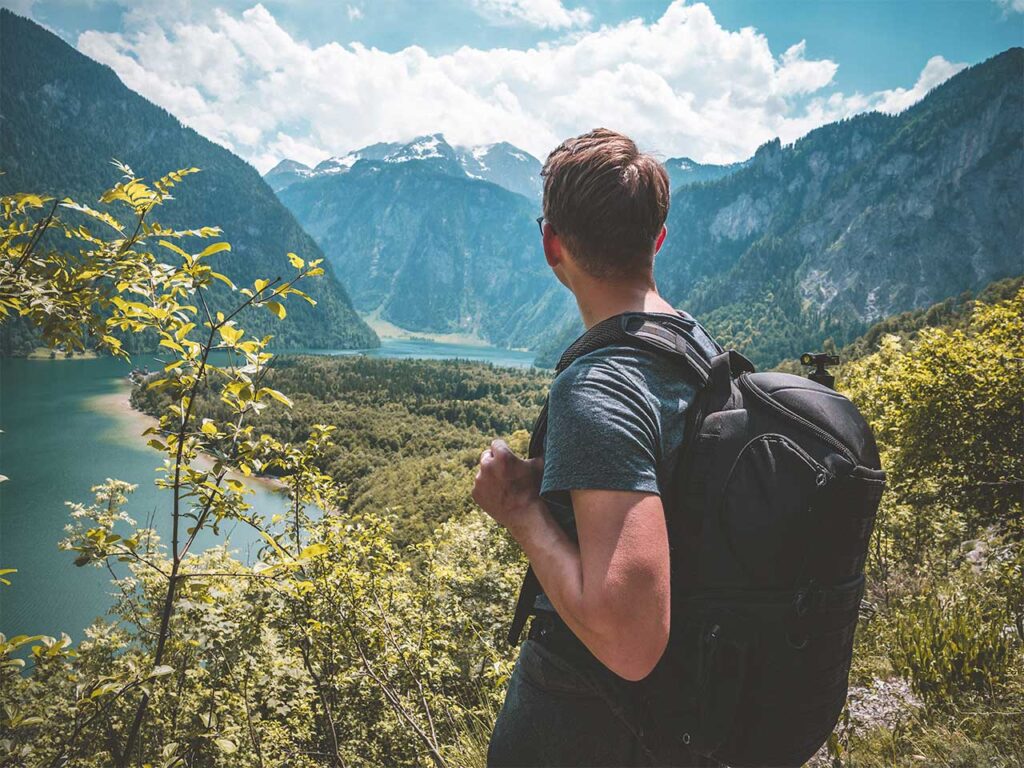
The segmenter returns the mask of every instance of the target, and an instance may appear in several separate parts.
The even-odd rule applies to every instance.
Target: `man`
[[[537,598],[529,638],[524,642],[490,741],[489,766],[622,766],[659,764],[649,735],[639,681],[650,674],[666,648],[670,623],[669,549],[662,497],[682,442],[685,412],[696,392],[671,355],[619,344],[582,355],[557,376],[551,387],[544,458],[525,460],[514,455],[503,441],[496,439],[481,457],[472,498],[516,539],[530,560],[544,593]],[[545,259],[559,280],[573,293],[586,328],[622,312],[642,312],[667,325],[693,326],[656,292],[652,261],[665,240],[670,189],[666,170],[626,136],[603,128],[563,142],[546,159],[542,230]],[[708,355],[718,348],[697,325],[691,329]],[[673,765],[689,756],[672,756]]]

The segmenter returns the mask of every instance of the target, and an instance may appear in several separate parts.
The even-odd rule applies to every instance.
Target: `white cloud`
[[[567,9],[560,0],[471,0],[473,7],[484,16],[499,22],[521,23],[544,29],[557,29],[581,26],[585,26],[591,21],[592,15],[583,8]]]
[[[941,56],[934,56],[929,59],[913,87],[909,89],[899,88],[878,92],[873,108],[880,111],[895,114],[913,105],[925,96],[931,89],[944,82],[952,76],[966,67],[966,63],[956,63],[950,62]]]
[[[704,162],[729,162],[749,157],[759,144],[776,136],[789,143],[816,126],[871,108],[898,109],[958,68],[940,57],[931,60],[914,87],[864,95],[828,94],[838,64],[826,59],[808,59],[803,42],[774,57],[765,36],[749,27],[734,31],[721,28],[707,5],[676,1],[653,23],[635,19],[523,50],[462,48],[436,56],[415,45],[392,53],[362,45],[330,43],[315,48],[293,37],[259,4],[237,15],[218,10],[203,21],[145,21],[118,33],[86,32],[77,40],[80,51],[111,66],[129,87],[164,107],[197,131],[237,152],[264,172],[285,156],[310,164],[377,141],[397,141],[440,130],[454,144],[475,144],[507,140],[542,158],[563,139],[601,125],[631,134],[643,148],[666,157],[685,154]]]
[[[1024,0],[995,0],[996,3],[1007,13],[1011,12],[1024,13]]]
[[[350,21],[358,20],[363,18],[364,14],[361,8],[357,6],[352,5],[348,5],[346,9],[347,14]]]

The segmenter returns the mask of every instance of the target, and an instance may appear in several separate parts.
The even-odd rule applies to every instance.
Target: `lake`
[[[105,568],[73,566],[74,555],[56,548],[70,519],[65,501],[91,503],[90,487],[112,477],[138,485],[125,508],[142,525],[153,515],[154,526],[165,542],[170,539],[169,494],[153,485],[160,454],[146,445],[141,433],[151,421],[126,407],[128,363],[108,358],[60,360],[0,359],[0,473],[11,478],[0,485],[0,568],[17,568],[17,572],[8,576],[13,586],[0,586],[0,631],[6,635],[67,633],[77,642],[95,617],[104,614],[112,601],[110,575]],[[384,339],[380,349],[364,351],[317,351],[321,354],[364,354],[397,358],[460,359],[487,361],[501,366],[530,367],[533,353],[415,339]],[[249,559],[258,538],[247,526],[225,527],[220,538],[210,534],[196,543],[204,547],[227,539],[242,561]],[[266,484],[254,483],[250,502],[267,516],[281,510],[285,498]]]

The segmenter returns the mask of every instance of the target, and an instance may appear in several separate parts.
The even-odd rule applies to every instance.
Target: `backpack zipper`
[[[751,438],[738,453],[726,477],[725,485],[727,486],[732,477],[737,465],[749,447],[755,443],[767,440],[775,442],[782,442],[788,449],[793,451],[807,466],[809,470],[813,473],[816,487],[820,488],[827,484],[835,475],[814,458],[801,446],[788,436],[779,433],[765,432]],[[721,499],[720,505],[724,506],[725,500]]]
[[[782,404],[762,390],[751,380],[748,373],[742,373],[739,378],[740,383],[759,400],[788,418],[795,421],[817,436],[828,445],[834,448],[849,461],[852,465],[856,466],[858,462],[850,449],[828,432]]]

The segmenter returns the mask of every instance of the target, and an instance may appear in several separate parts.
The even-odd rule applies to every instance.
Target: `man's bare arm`
[[[507,528],[526,553],[545,592],[560,616],[600,661],[622,678],[640,680],[652,670],[667,645],[669,626],[669,554],[662,502],[656,494],[632,491],[580,490],[571,491],[579,541],[578,545],[559,527],[537,494],[540,463],[520,460],[499,440],[483,456],[473,496],[486,512]]]

